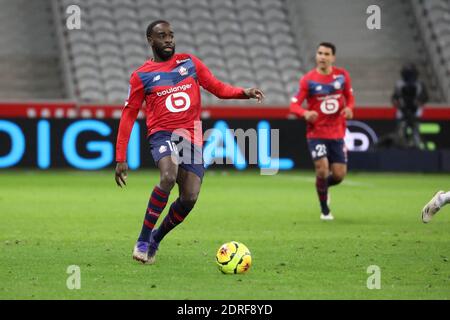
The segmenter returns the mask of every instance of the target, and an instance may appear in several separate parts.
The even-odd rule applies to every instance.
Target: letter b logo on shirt
[[[339,104],[338,100],[334,99],[327,99],[323,101],[320,106],[321,111],[325,114],[333,114],[337,112],[339,108]]]
[[[188,94],[184,92],[178,92],[180,93],[176,93],[169,95],[166,99],[165,104],[168,110],[175,113],[180,112],[187,110],[190,106],[190,99]]]

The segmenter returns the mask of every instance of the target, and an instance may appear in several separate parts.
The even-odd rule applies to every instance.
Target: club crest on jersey
[[[336,90],[342,89],[340,88],[342,87],[340,82],[339,81],[335,81],[333,85]]]
[[[183,76],[184,76],[188,74],[188,71],[185,67],[181,66],[178,71],[182,77]]]

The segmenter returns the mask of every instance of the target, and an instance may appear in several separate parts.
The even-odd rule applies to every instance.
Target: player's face
[[[321,69],[326,69],[330,68],[335,61],[335,57],[333,54],[332,49],[327,47],[321,46],[318,47],[316,54],[316,60],[317,66]]]
[[[175,51],[175,45],[174,34],[172,30],[170,24],[162,23],[155,26],[148,40],[155,54],[162,60],[168,60],[174,55]]]

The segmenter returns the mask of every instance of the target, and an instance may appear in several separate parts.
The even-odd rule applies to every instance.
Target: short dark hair
[[[336,47],[333,43],[327,42],[323,42],[319,44],[318,47],[323,46],[331,49],[334,56],[336,53]]]
[[[150,37],[150,36],[152,32],[154,27],[159,24],[163,23],[171,25],[170,24],[168,21],[164,20],[155,20],[149,24],[147,28],[146,33],[147,38]]]

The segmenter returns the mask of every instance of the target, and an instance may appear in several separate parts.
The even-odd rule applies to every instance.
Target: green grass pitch
[[[450,206],[445,208],[427,225],[421,222],[420,213],[423,206],[438,189],[449,190],[450,175],[350,173],[343,185],[331,188],[332,201],[331,207],[336,220],[331,222],[320,221],[313,173],[296,171],[270,176],[260,176],[259,172],[207,171],[198,203],[187,219],[163,240],[157,256],[157,263],[151,266],[139,264],[131,259],[132,249],[140,230],[149,194],[158,179],[157,171],[130,171],[127,188],[121,189],[114,184],[113,171],[83,172],[55,170],[46,172],[32,171],[0,171],[0,299],[450,299]],[[215,253],[221,244],[230,240],[242,241],[252,252],[253,264],[249,272],[243,275],[222,275],[215,266]],[[81,274],[81,289],[68,290],[66,283],[69,276],[66,269],[71,265],[79,266]],[[381,288],[369,290],[367,267],[377,265],[381,273]],[[177,193],[174,189],[169,201],[174,201]]]

